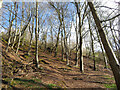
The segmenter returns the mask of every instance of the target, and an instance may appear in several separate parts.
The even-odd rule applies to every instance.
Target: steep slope
[[[27,47],[29,46],[20,47],[18,54],[15,54],[15,51],[10,49],[8,53],[5,52],[6,44],[5,42],[1,41],[0,42],[2,42],[2,87],[5,88],[105,88],[105,86],[109,88],[109,87],[113,87],[115,86],[114,82],[115,83],[113,76],[113,75],[110,69],[104,69],[104,66],[100,64],[97,64],[97,71],[93,71],[93,61],[90,59],[84,57],[84,61],[85,71],[86,72],[82,73],[79,71],[79,67],[75,67],[74,64],[75,64],[74,57],[76,57],[72,53],[71,64],[70,66],[67,66],[65,61],[61,61],[61,57],[60,53],[55,59],[54,55],[49,53],[49,52],[42,50],[39,49],[39,68],[35,68],[33,63],[32,63],[34,59],[34,46],[32,46],[32,48],[31,52],[29,56],[25,53],[27,53]]]

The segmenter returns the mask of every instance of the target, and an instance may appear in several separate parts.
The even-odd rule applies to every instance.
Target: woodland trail
[[[3,43],[2,48],[3,58],[2,56],[3,62],[2,61],[3,65],[2,64],[3,72],[2,70],[3,76],[2,74],[3,80],[4,81],[3,84],[1,85],[5,88],[11,86],[6,83],[4,83],[5,82],[8,82],[8,84],[13,76],[14,80],[13,82],[14,82],[13,86],[17,88],[31,88],[29,87],[36,88],[49,88],[49,87],[49,85],[53,85],[50,87],[57,88],[107,88],[104,86],[108,84],[111,85],[115,83],[112,73],[113,72],[109,69],[104,69],[104,66],[100,64],[97,64],[97,71],[93,71],[93,62],[92,60],[85,57],[84,58],[84,63],[85,71],[86,72],[82,73],[79,71],[79,67],[75,67],[74,65],[75,63],[74,59],[71,59],[71,65],[69,66],[67,66],[65,61],[61,61],[60,59],[61,55],[58,55],[58,57],[53,57],[53,55],[46,51],[47,52],[43,52],[43,50],[39,50],[39,69],[34,68],[34,66],[32,62],[34,58],[34,53],[33,48],[29,57],[25,53],[26,48],[24,47],[20,48],[19,55],[16,55],[11,49],[11,53],[6,53],[5,50],[6,46],[5,43]],[[14,72],[14,76],[11,75],[10,72]],[[27,86],[25,86],[25,83],[27,83]],[[72,57],[74,58],[74,54]],[[30,80],[32,81],[29,81]]]

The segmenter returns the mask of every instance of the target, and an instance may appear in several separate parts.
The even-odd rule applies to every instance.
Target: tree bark
[[[14,16],[13,17],[12,13],[13,12],[10,12],[9,21],[9,26],[8,30],[9,34],[8,39],[8,44],[6,50],[6,52],[8,52],[9,46],[11,42],[11,36],[12,30],[11,32],[12,28],[13,22],[15,18],[13,18]],[[11,6],[11,11],[12,11],[12,4]],[[11,15],[12,16],[12,20],[11,17]]]
[[[116,83],[118,90],[120,90],[120,64],[115,55],[107,39],[104,31],[102,27],[99,19],[97,15],[94,7],[92,3],[93,2],[88,2],[88,4],[92,13],[94,20],[98,29],[99,34],[102,42],[107,55],[109,60],[109,63],[113,72],[113,74],[115,78]]]
[[[62,53],[61,51],[62,56],[62,60],[64,60],[64,50],[63,37],[63,30],[61,30],[61,41]]]
[[[59,37],[61,26],[61,24],[60,24],[58,32],[57,39],[55,47],[55,52],[54,57],[58,56],[57,55],[57,51],[59,42]]]
[[[15,35],[13,41],[12,48],[11,46],[12,50],[15,44],[17,33],[17,17],[18,9],[18,5],[15,1]],[[17,9],[16,7],[17,5]]]
[[[76,59],[75,57],[76,61],[75,66],[78,66],[78,30],[77,25],[78,27],[77,22],[77,14],[76,16],[76,26],[75,30],[76,34]]]
[[[67,42],[67,38],[65,25],[64,19],[64,15],[63,8],[62,9],[62,20],[61,24],[63,21],[63,25],[64,35],[64,44],[65,48],[66,60],[66,64],[69,65],[70,64],[69,57],[69,50]]]
[[[90,33],[91,43],[92,55],[93,58],[92,58],[94,62],[94,72],[96,69],[96,63],[95,56],[94,47],[94,43],[92,35],[93,36],[91,29],[90,20],[89,16],[88,18],[88,21]]]
[[[105,54],[104,53],[103,47],[101,42],[97,29],[96,31],[98,39],[98,41],[100,45],[102,51],[102,55],[104,60],[105,65],[104,69],[105,67],[107,70],[108,66],[107,59]]]
[[[82,27],[81,20],[80,9],[77,2],[75,2],[75,5],[77,9],[77,12],[79,20],[79,34],[80,36],[79,41],[80,43],[79,47],[80,51],[80,71],[83,72],[84,72],[83,59],[82,44]]]
[[[28,50],[28,56],[30,53],[32,42],[33,35],[34,27],[34,17],[33,19],[32,22],[33,20],[32,27],[32,32],[30,29],[30,23],[29,26],[30,36],[31,34],[30,39],[30,44]]]
[[[119,32],[118,30],[119,38],[118,42],[119,40],[119,56],[118,54],[119,58],[119,64],[120,62],[120,16],[118,19],[118,28]],[[118,13],[120,13],[120,1],[118,4]]]
[[[38,56],[38,4],[37,0],[36,1],[36,22],[35,35],[36,44],[35,47],[35,59],[34,63],[37,68],[38,68],[38,61],[39,63]]]
[[[22,22],[21,23],[21,28],[17,30],[19,31],[18,43],[16,53],[17,54],[19,49],[21,38],[22,38],[21,35]]]
[[[25,19],[24,14],[25,2],[22,2],[22,12],[23,22]],[[24,40],[25,42],[24,38],[25,40],[25,34],[24,32],[22,39],[22,47],[24,44]]]
[[[21,28],[19,29],[19,33],[18,44],[17,48],[16,53],[17,54],[20,47],[20,42],[22,38],[22,31],[21,33],[23,26],[23,22],[24,14],[23,16],[24,12],[24,9],[23,11],[24,8],[23,9],[24,4],[24,1],[22,4],[22,15]]]

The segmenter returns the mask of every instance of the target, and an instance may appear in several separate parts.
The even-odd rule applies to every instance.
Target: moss
[[[8,82],[9,82],[13,79],[9,78],[3,78],[3,80],[4,80]]]
[[[53,59],[48,59],[51,60]]]
[[[6,45],[8,42],[2,38],[1,39]]]
[[[50,88],[55,88],[57,86],[54,84],[48,84],[47,87]]]
[[[105,84],[103,85],[107,88],[115,88],[115,90],[116,90],[117,86],[116,88],[116,84]]]
[[[67,70],[68,68],[68,70],[72,70],[71,67],[68,66]]]
[[[39,61],[45,60],[43,59],[39,59]]]
[[[33,46],[32,44],[31,48],[35,48],[34,44]]]
[[[27,59],[30,57],[27,55],[23,56]]]
[[[35,81],[41,83],[42,82],[41,79],[34,78]]]
[[[104,77],[109,80],[115,80],[114,77],[111,77],[107,75],[104,76]]]
[[[18,78],[14,78],[13,80],[10,78],[4,78],[4,80],[8,82],[10,85],[7,86],[10,88],[12,87],[10,86],[15,86],[13,87],[19,86],[25,88],[40,88],[41,90],[41,85],[43,85],[45,88],[42,89],[44,90],[46,88],[53,89],[51,88],[57,88],[57,85],[53,84],[43,84],[42,83],[41,79],[39,79],[34,77],[31,79],[26,79]],[[11,81],[12,81],[12,82],[11,83]]]

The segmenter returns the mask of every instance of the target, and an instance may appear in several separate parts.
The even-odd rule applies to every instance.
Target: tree
[[[94,62],[94,72],[96,69],[96,63],[95,56],[94,47],[93,34],[91,28],[91,23],[90,25],[91,21],[90,23],[90,17],[88,17],[88,21],[90,33],[91,43],[92,54],[93,58],[92,58]]]
[[[82,44],[83,44],[82,37],[82,27],[84,22],[85,16],[88,14],[86,13],[88,5],[87,6],[85,1],[83,5],[85,7],[83,11],[83,15],[81,15],[82,7],[80,7],[80,3],[76,2],[74,3],[77,10],[78,18],[79,18],[79,22],[78,27],[79,25],[79,31],[78,29],[79,33],[79,37],[80,36],[79,40],[80,46],[79,44],[80,54],[80,71],[83,72],[84,72],[83,60],[83,56],[82,47],[83,49]]]
[[[57,55],[57,52],[59,40],[60,30],[62,26],[62,20],[60,14],[60,10],[56,7],[55,7],[54,3],[50,3],[52,2],[48,3],[54,8],[57,13],[58,17],[60,23],[57,36],[57,40],[55,46],[55,52],[54,57],[58,56]],[[57,4],[59,7],[58,3]]]
[[[78,26],[77,17],[77,13],[76,16],[76,25],[73,26],[75,26],[76,38],[76,56],[75,60],[76,60],[75,66],[78,66]]]
[[[6,52],[8,52],[9,46],[11,42],[11,38],[12,30],[13,21],[15,20],[14,15],[12,13],[13,9],[12,11],[12,3],[11,5],[11,10],[9,18],[9,23],[8,34],[9,32],[8,40],[8,44],[6,50]],[[14,2],[14,9],[16,5]],[[11,18],[12,15],[12,20]]]
[[[30,44],[28,50],[28,55],[29,55],[31,48],[33,35],[34,27],[34,16],[33,14],[32,19],[32,31],[30,26],[31,24],[29,24],[29,28],[30,36]],[[34,14],[36,12],[34,10],[36,9],[32,8],[31,12]],[[29,12],[30,10],[30,4],[29,6]]]
[[[105,67],[107,70],[108,66],[108,65],[105,53],[104,52],[102,44],[100,38],[98,31],[96,29],[97,37],[98,37],[98,41],[100,45],[102,52],[103,57],[105,65],[104,69]]]
[[[101,25],[100,20],[97,15],[96,12],[96,11],[92,2],[88,2],[88,4],[92,13],[93,17],[97,27],[100,37],[102,42],[107,55],[109,60],[109,63],[113,72],[113,74],[115,78],[116,83],[118,90],[120,90],[120,64],[115,55],[109,43],[107,38],[106,37],[105,33]]]
[[[14,47],[17,35],[17,17],[18,9],[18,5],[16,1],[15,4],[15,32],[13,40],[13,43],[11,48],[13,49],[13,47]],[[17,6],[17,7],[16,8],[16,6]]]
[[[120,62],[120,16],[119,19],[118,24],[118,28],[119,32],[118,30],[119,36],[119,64]],[[118,13],[120,13],[120,1],[118,4],[118,11],[119,9]]]
[[[35,34],[35,38],[36,42],[35,47],[35,58],[34,63],[37,68],[38,68],[38,61],[39,63],[38,56],[38,4],[37,0],[36,1],[36,21],[35,25],[36,23]]]
[[[23,27],[23,20],[21,22],[21,25],[19,31],[18,43],[16,53],[17,54],[20,46],[20,42],[22,38],[22,34],[21,31]],[[24,20],[24,14],[23,16],[24,12],[24,6],[25,2],[22,2],[22,20],[23,18]]]
[[[64,18],[64,13],[63,8],[61,8],[62,10],[62,22],[61,22],[63,26],[64,34],[64,45],[66,57],[66,62],[67,60],[66,64],[69,65],[70,64],[69,57],[69,50],[67,40],[68,37],[66,31]]]

